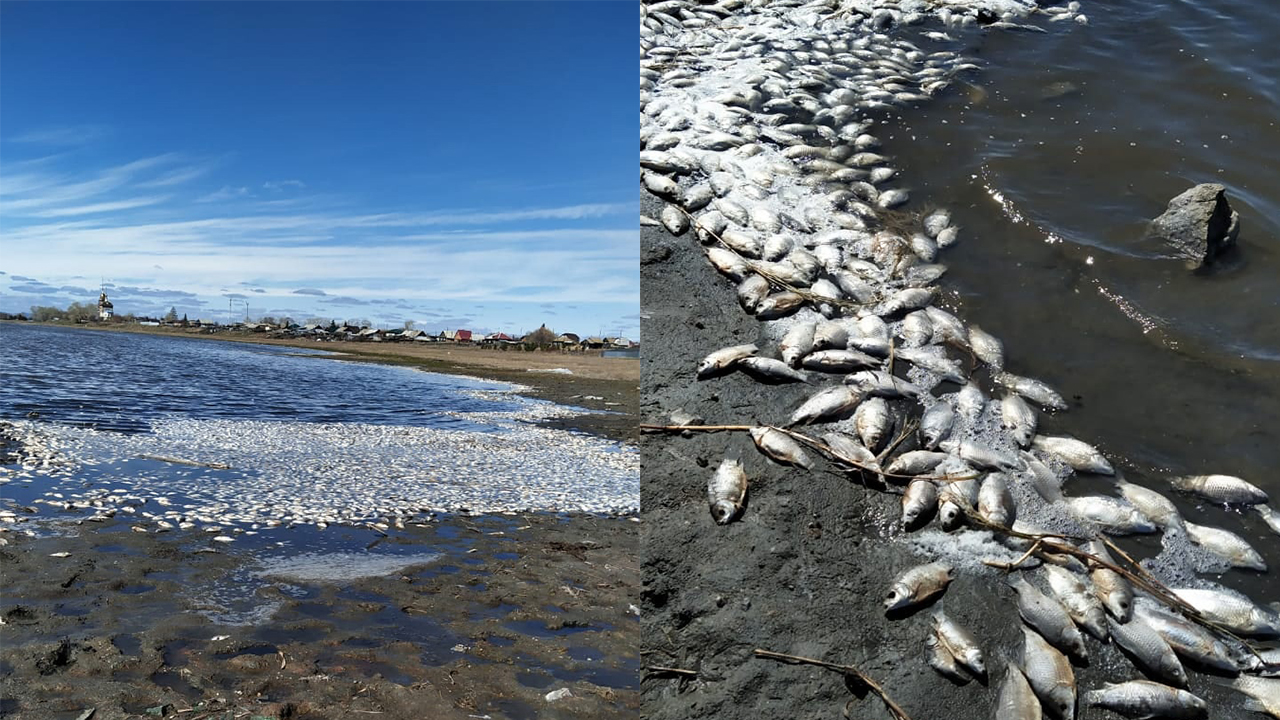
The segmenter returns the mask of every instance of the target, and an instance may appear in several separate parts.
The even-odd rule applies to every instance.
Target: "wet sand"
[[[0,620],[0,716],[32,720],[78,718],[91,708],[99,719],[162,715],[185,718],[477,718],[605,718],[634,716],[639,703],[637,638],[638,530],[631,520],[519,514],[445,518],[381,536],[364,529],[330,528],[311,538],[288,529],[224,544],[201,532],[131,533],[128,521],[86,522],[75,514],[57,522],[62,534],[32,538],[17,532],[0,533]],[[257,625],[223,625],[198,612],[219,606],[230,578],[243,578],[278,540],[309,550],[321,545],[372,554],[441,553],[439,558],[376,576],[330,582],[294,579],[244,590],[250,603],[280,603],[273,617]],[[548,702],[545,694],[567,687],[573,696]]]
[[[73,325],[53,324],[58,327],[113,332],[133,332],[144,334],[295,347],[341,354],[334,359],[412,366],[423,370],[521,384],[529,389],[520,393],[529,397],[600,412],[544,421],[543,426],[588,433],[616,440],[635,443],[636,438],[636,410],[638,403],[639,361],[634,358],[603,358],[598,351],[587,353],[506,351],[463,345],[414,343],[381,343],[267,338],[264,334],[245,332],[204,333],[194,329],[165,328],[119,325]],[[566,369],[571,373],[547,371]]]

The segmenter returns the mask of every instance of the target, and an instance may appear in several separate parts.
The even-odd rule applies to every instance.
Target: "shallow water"
[[[42,420],[119,431],[145,431],[154,419],[175,416],[197,419],[284,419],[307,422],[352,422],[463,429],[471,424],[457,412],[513,411],[522,407],[520,399],[491,397],[474,392],[508,389],[509,385],[376,364],[332,362],[331,353],[295,348],[6,323],[0,325],[0,419],[36,417]]]

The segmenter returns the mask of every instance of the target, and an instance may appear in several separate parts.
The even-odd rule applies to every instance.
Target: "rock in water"
[[[1223,185],[1214,183],[1207,183],[1194,186],[1171,200],[1165,213],[1153,220],[1150,232],[1171,245],[1194,269],[1212,263],[1213,259],[1225,249],[1234,244],[1239,232],[1239,214],[1230,208]]]

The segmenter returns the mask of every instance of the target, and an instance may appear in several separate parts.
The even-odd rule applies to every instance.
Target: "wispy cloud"
[[[11,142],[35,144],[56,145],[79,145],[88,143],[106,136],[108,132],[106,128],[98,125],[78,125],[30,131],[8,138]]]
[[[216,166],[213,162],[183,168],[179,168],[168,172],[154,179],[138,183],[135,187],[144,188],[168,187],[186,183],[206,175]]]
[[[301,288],[293,291],[293,294],[319,296],[327,296],[326,292],[322,290],[313,288]]]
[[[59,208],[37,211],[28,214],[33,217],[51,218],[109,212],[158,204],[168,200],[171,196],[166,195],[162,196],[144,197],[125,200]]]
[[[238,187],[224,186],[219,190],[197,198],[195,202],[203,203],[220,201],[249,196],[249,189],[246,187]]]
[[[268,181],[263,184],[264,189],[277,192],[290,187],[301,189],[307,187],[302,181],[290,179],[281,181]]]

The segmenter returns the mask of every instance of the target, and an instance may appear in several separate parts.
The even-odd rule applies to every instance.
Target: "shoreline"
[[[466,345],[414,346],[409,343],[379,343],[268,338],[249,332],[212,334],[189,330],[120,325],[93,325],[0,321],[17,325],[59,328],[289,347],[326,351],[329,359],[412,367],[432,372],[521,385],[515,394],[530,398],[598,412],[537,421],[539,426],[594,435],[636,446],[638,438],[639,360],[635,358],[604,358],[597,355],[492,350]],[[558,368],[570,369],[573,373],[547,372]]]
[[[10,532],[0,554],[4,593],[0,605],[6,640],[0,647],[0,715],[37,720],[62,718],[95,708],[95,720],[191,712],[195,716],[347,718],[363,712],[390,718],[548,717],[579,718],[633,717],[638,705],[637,619],[632,609],[638,593],[638,530],[630,519],[538,514],[449,516],[383,536],[359,528],[332,528],[309,539],[292,536],[304,551],[339,554],[339,567],[313,562],[315,576],[259,576],[251,570],[271,554],[290,558],[287,567],[318,556],[272,546],[294,530],[261,536],[255,548],[222,546],[200,531],[134,534],[123,521],[65,523],[66,533],[33,538]],[[226,625],[209,610],[228,603],[227,592],[239,603],[275,609],[260,624]],[[352,578],[350,557],[384,560],[416,549],[438,554]],[[572,696],[548,701],[544,695],[566,687]]]

